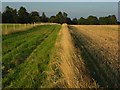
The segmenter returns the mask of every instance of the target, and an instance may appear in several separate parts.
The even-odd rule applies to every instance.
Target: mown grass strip
[[[55,26],[54,31],[43,41],[45,42],[43,42],[38,46],[37,47],[27,59],[25,62],[18,66],[15,70],[11,71],[12,72],[8,74],[3,80],[3,86],[6,87],[17,87],[36,88],[44,86],[46,84],[47,72],[45,72],[49,69],[48,65],[51,57],[52,52],[50,51],[54,48],[54,44],[56,40],[58,32],[59,32],[60,26]]]
[[[2,39],[3,41],[9,39],[9,40],[15,38],[19,37],[17,38],[22,37],[23,37],[23,36],[32,32],[36,32],[38,29],[38,27],[41,27],[41,29],[39,28],[40,31],[42,28],[46,28],[50,26],[51,25],[39,25],[41,26],[37,26],[32,28],[25,31],[17,32],[7,35],[2,35]]]
[[[40,33],[40,34],[44,33],[47,28],[48,27],[49,27],[48,30],[50,27],[51,26],[43,26],[45,27],[41,26],[36,26],[38,27],[35,27],[29,30],[31,31],[29,32],[26,31],[26,34],[21,35],[20,36],[18,32],[18,36],[14,37],[13,35],[12,37],[8,39],[3,41],[2,44],[3,48],[2,46],[3,51],[2,52],[3,56],[7,53],[12,51],[14,49],[21,45],[22,43],[26,42],[30,39],[34,37]],[[45,30],[41,30],[44,29],[45,29]],[[11,36],[11,35],[10,34],[10,36]]]
[[[37,36],[37,33],[36,36],[33,37],[26,42],[24,43],[19,47],[15,49],[11,52],[3,56],[3,68],[4,66],[3,73],[4,77],[6,73],[13,68],[14,68],[25,61],[25,60],[30,54],[37,46],[38,45],[43,41],[44,41],[44,39],[48,37],[48,35],[53,31],[51,30],[47,30],[49,29],[45,30],[44,31],[43,35],[41,32],[39,36],[39,32]]]

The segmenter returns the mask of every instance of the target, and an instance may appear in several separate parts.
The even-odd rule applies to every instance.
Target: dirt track
[[[63,75],[64,79],[64,81],[67,83],[61,82],[61,84],[65,84],[62,86],[64,87],[75,88],[82,87],[80,88],[107,87],[118,87],[120,84],[119,80],[120,82],[119,73],[120,69],[118,58],[118,34],[117,30],[113,30],[118,28],[115,26],[72,26],[68,26],[65,24],[64,24],[59,34],[59,40],[56,45],[59,50],[59,56],[61,61],[60,65],[59,65]]]
[[[58,38],[59,38],[59,39],[56,44],[56,48],[60,48],[56,51],[60,53],[58,53],[58,58],[59,56],[61,61],[60,65],[59,65],[63,75],[64,80],[62,81],[64,82],[60,82],[60,85],[63,84],[62,86],[64,87],[75,88],[82,87],[80,88],[90,87],[90,88],[94,87],[98,87],[98,86],[93,78],[91,78],[88,72],[88,70],[87,70],[81,57],[78,53],[77,55],[77,50],[75,46],[74,47],[74,43],[68,28],[66,24],[63,24],[62,27],[62,29],[60,30]]]

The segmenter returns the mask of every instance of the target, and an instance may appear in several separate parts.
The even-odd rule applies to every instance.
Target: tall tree
[[[112,15],[108,18],[110,18],[110,24],[117,24],[117,19],[115,15]]]
[[[2,14],[2,22],[5,23],[17,23],[17,10],[12,8],[8,6],[6,6],[5,10]]]
[[[99,21],[97,17],[93,16],[90,16],[86,19],[88,20],[88,24],[92,25],[96,25],[99,24]]]
[[[53,23],[57,23],[56,16],[51,16],[49,20],[49,22]]]
[[[102,25],[108,24],[108,18],[106,17],[99,17],[99,24]]]
[[[67,20],[67,24],[72,24],[72,22],[71,18],[68,17]]]
[[[27,11],[24,7],[20,7],[20,9],[18,11],[18,22],[21,23],[29,23],[30,22],[29,18],[30,19],[29,13]]]
[[[38,12],[36,11],[34,11],[30,13],[31,22],[33,23],[36,22],[40,22],[40,17]]]
[[[78,24],[85,25],[89,24],[88,23],[87,19],[86,19],[82,17],[78,20]]]
[[[0,23],[2,23],[2,14],[0,10]]]
[[[68,14],[65,12],[63,12],[63,21],[64,19],[63,23],[67,23],[68,17],[67,18]]]
[[[78,22],[77,18],[73,18],[72,21],[73,24],[78,24]]]
[[[103,25],[106,25],[111,24],[109,25],[113,24],[117,24],[117,19],[115,15],[111,15],[104,17],[100,17],[99,19],[99,23]]]
[[[18,18],[17,9],[14,9],[13,12],[13,20],[16,24],[18,22]]]
[[[62,12],[58,12],[58,14],[56,16],[57,23],[60,23],[61,24],[65,22],[64,20],[64,16],[63,16]]]
[[[48,22],[48,18],[49,19],[45,14],[43,11],[41,18],[40,19],[41,22]]]

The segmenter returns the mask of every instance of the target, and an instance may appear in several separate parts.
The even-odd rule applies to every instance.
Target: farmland
[[[116,25],[70,25],[64,24],[60,25],[56,24],[57,25],[35,25],[33,26],[29,25],[30,27],[16,32],[15,30],[8,34],[3,33],[2,40],[2,78],[3,88],[39,88],[55,87],[60,88],[79,88],[79,87],[83,88],[87,88],[110,87],[120,87],[120,77],[119,79],[120,73],[120,64],[119,66],[120,61],[118,59],[118,26]],[[12,28],[15,26],[16,27],[20,25],[13,25]],[[5,28],[5,24],[1,27]],[[3,32],[6,32],[5,29],[3,29]],[[10,25],[9,28],[11,27]]]
[[[3,43],[2,41],[3,47],[3,55],[2,59],[3,65],[2,63],[3,75],[3,87],[38,87],[42,86],[45,82],[43,82],[46,78],[46,72],[44,71],[47,71],[49,62],[51,55],[52,52],[51,52],[54,47],[55,39],[56,41],[57,34],[60,28],[60,26],[58,25],[42,25],[44,26],[39,26],[32,28],[29,30],[12,34],[8,35],[3,35]],[[40,86],[38,86],[39,84]]]
[[[94,26],[71,26],[69,27],[71,34],[72,35],[75,46],[77,48],[77,52],[82,56],[82,59],[86,65],[87,69],[91,76],[99,85],[99,86],[104,87],[116,87],[120,85],[120,81],[119,74],[120,68],[119,63],[120,63],[118,59],[118,26],[96,26],[92,25]]]

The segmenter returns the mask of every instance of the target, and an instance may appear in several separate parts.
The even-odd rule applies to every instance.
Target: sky
[[[119,0],[0,0],[3,2],[119,2]]]
[[[10,7],[18,9],[22,6],[24,6],[27,10],[29,12],[34,11],[38,11],[41,16],[42,12],[46,12],[44,13],[49,17],[53,15],[55,15],[60,11],[68,13],[69,17],[72,18],[76,17],[77,18],[83,17],[85,18],[89,16],[90,15],[96,16],[98,17],[112,15],[116,15],[117,18],[118,16],[118,4],[117,0],[115,1],[117,2],[113,2],[113,0],[109,0],[110,1],[112,2],[108,2],[108,0],[107,0],[105,1],[107,2],[87,2],[87,0],[84,0],[84,2],[6,2],[2,1],[2,11],[4,11],[6,6],[10,6]],[[43,0],[46,1],[50,1],[48,0]],[[92,1],[96,1],[95,0],[92,0]],[[55,0],[50,0],[53,1]],[[100,0],[96,0],[97,1],[98,1]]]

